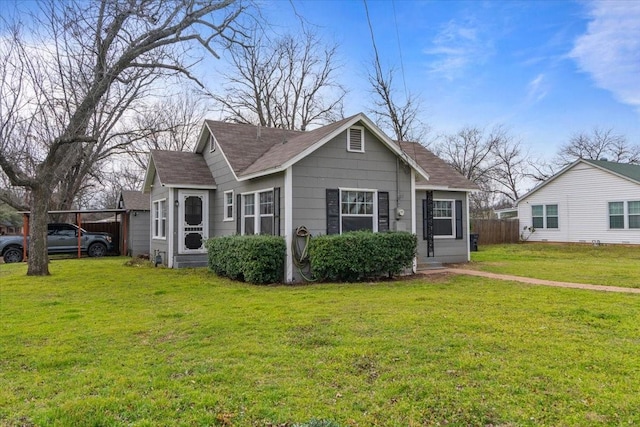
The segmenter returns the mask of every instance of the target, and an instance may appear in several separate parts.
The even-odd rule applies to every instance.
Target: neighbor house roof
[[[401,141],[400,145],[404,151],[426,170],[430,177],[428,181],[421,178],[416,179],[416,186],[420,188],[429,188],[447,190],[445,189],[465,190],[470,191],[479,190],[479,186],[466,178],[443,160],[430,151],[419,143]]]
[[[405,155],[398,145],[382,132],[366,115],[360,113],[334,123],[309,131],[294,131],[249,125],[206,120],[198,142],[195,148],[195,153],[202,153],[206,146],[210,135],[214,136],[216,141],[236,178],[240,181],[277,172],[282,171],[308,155],[350,127],[357,124],[365,126],[371,132],[385,145],[408,163],[425,179],[429,178],[428,173],[412,158]]]
[[[127,210],[144,211],[150,210],[150,201],[149,196],[145,194],[141,191],[127,190],[121,190],[121,198],[123,205],[121,207]]]
[[[543,188],[574,167],[579,164],[587,164],[601,170],[618,176],[634,183],[640,185],[640,165],[613,162],[604,160],[579,159],[564,168],[524,195],[515,202],[517,204],[534,193]]]
[[[148,191],[153,183],[153,175],[157,175],[162,186],[171,187],[208,188],[212,189],[216,188],[216,184],[211,172],[202,155],[190,152],[157,150],[150,150],[150,160],[145,179],[144,191]]]
[[[622,177],[625,177],[640,184],[640,165],[624,163],[620,163],[603,160],[597,160],[583,159],[583,161],[597,167],[614,173]]]

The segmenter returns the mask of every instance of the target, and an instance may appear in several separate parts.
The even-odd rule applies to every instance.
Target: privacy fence
[[[479,236],[479,245],[507,243],[518,243],[520,239],[519,222],[517,219],[506,219],[502,220],[496,219],[471,219],[471,233],[478,234]]]

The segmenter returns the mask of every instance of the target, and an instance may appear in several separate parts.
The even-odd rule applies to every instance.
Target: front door
[[[206,252],[205,243],[208,236],[208,191],[184,190],[180,190],[179,194],[178,239],[179,237],[178,250],[179,253],[201,253]]]

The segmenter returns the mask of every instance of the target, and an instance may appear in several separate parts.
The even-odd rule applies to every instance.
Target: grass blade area
[[[55,261],[49,266],[53,276],[40,278],[25,277],[25,265],[0,265],[0,425],[148,426],[163,425],[232,425],[237,426],[292,425],[316,419],[330,420],[341,426],[494,425],[640,425],[640,355],[640,296],[534,286],[463,276],[441,276],[381,283],[259,287],[222,280],[204,270],[173,270],[125,265],[125,257]]]
[[[494,273],[515,275],[549,280],[600,285],[640,288],[640,246],[603,245],[599,246],[571,244],[526,243],[521,244],[491,245],[480,247],[478,252],[472,252],[472,262],[471,267]]]

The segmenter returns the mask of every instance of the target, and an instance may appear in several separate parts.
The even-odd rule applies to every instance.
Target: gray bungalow
[[[206,120],[194,152],[151,151],[143,191],[151,197],[151,254],[160,256],[167,267],[206,266],[205,240],[210,237],[233,234],[272,234],[285,236],[288,251],[284,277],[288,283],[302,279],[294,266],[291,250],[296,229],[304,225],[313,235],[332,234],[364,229],[375,232],[393,230],[414,232],[419,238],[417,265],[447,262],[464,262],[469,260],[468,193],[478,188],[418,143],[394,142],[362,113],[310,131],[294,131]]]

